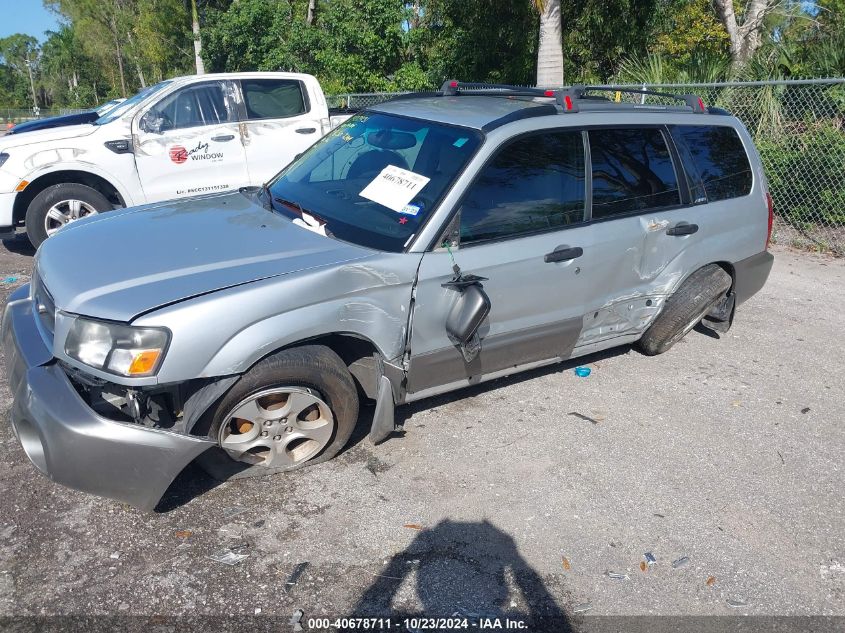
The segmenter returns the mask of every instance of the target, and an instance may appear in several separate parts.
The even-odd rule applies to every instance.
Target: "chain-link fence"
[[[701,97],[707,105],[724,108],[738,117],[748,128],[761,155],[775,204],[776,220],[774,239],[781,244],[822,249],[845,256],[845,79],[822,79],[816,80],[620,86],[604,86],[612,88],[635,88],[674,93],[692,93]],[[331,96],[329,100],[333,107],[364,108],[391,98],[395,93],[352,93]],[[653,104],[664,102],[661,98],[627,93],[601,92],[607,98]]]

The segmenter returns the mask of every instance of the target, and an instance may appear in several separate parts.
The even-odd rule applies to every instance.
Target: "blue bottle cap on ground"
[[[580,377],[586,377],[591,374],[591,370],[589,367],[579,366],[574,369],[575,374]]]

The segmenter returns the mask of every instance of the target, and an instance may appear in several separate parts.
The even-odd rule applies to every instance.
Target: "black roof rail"
[[[705,113],[707,109],[699,96],[692,94],[677,95],[677,94],[634,88],[578,85],[560,89],[549,89],[522,87],[504,84],[463,82],[456,80],[448,80],[441,86],[441,93],[445,96],[459,95],[461,91],[469,91],[476,93],[515,96],[551,97],[567,112],[575,112],[579,110],[577,102],[585,100],[596,100],[602,98],[586,94],[590,92],[621,92],[661,97],[681,101],[696,113]]]
[[[697,95],[693,94],[676,94],[644,89],[629,88],[623,87],[591,86],[577,85],[563,91],[573,93],[576,99],[588,98],[583,95],[587,92],[599,91],[604,92],[620,92],[652,96],[657,96],[682,101],[691,108],[694,113],[706,113],[707,109],[704,104],[703,100]]]
[[[579,102],[592,101],[611,101],[604,97],[586,94],[590,92],[626,93],[661,97],[681,101],[695,113],[716,113],[714,108],[707,108],[701,98],[694,94],[678,94],[642,89],[622,87],[577,85],[559,89],[549,89],[525,87],[503,84],[476,82],[463,82],[456,80],[448,80],[442,84],[440,91],[412,92],[395,96],[388,101],[423,97],[442,96],[456,96],[463,93],[477,95],[500,96],[517,96],[554,98],[556,103],[566,112],[579,112]]]
[[[485,94],[515,96],[550,97],[555,97],[555,91],[546,89],[516,86],[504,84],[469,82],[463,82],[456,80],[448,80],[441,85],[441,94],[444,96],[454,96],[459,94],[463,91],[469,91],[474,94],[478,93]]]

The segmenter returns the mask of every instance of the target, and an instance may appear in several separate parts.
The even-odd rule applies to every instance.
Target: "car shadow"
[[[707,327],[701,323],[699,323],[692,329],[697,333],[702,334],[711,338],[719,340],[721,337],[720,333]]]
[[[194,461],[184,468],[167,489],[154,509],[156,514],[164,514],[175,510],[224,483],[208,474]]]
[[[419,400],[396,408],[396,424],[402,426],[413,415],[427,409],[442,406],[461,399],[473,397],[518,383],[571,370],[576,367],[594,364],[598,362],[627,354],[634,349],[632,345],[624,345],[558,363],[469,386],[448,393]],[[388,439],[404,435],[404,431],[394,431]]]
[[[2,240],[2,244],[9,252],[31,257],[35,254],[36,250],[29,241],[25,234],[20,233],[15,236]]]
[[[404,550],[392,556],[359,598],[351,616],[366,618],[389,618],[411,630],[426,628],[426,623],[403,622],[407,618],[456,618],[460,629],[465,618],[469,629],[480,628],[516,629],[565,633],[572,630],[569,620],[542,578],[521,556],[513,538],[486,520],[479,522],[463,522],[446,519],[431,528],[423,529]],[[409,597],[412,586],[417,600]],[[562,586],[555,593],[562,594]]]
[[[466,398],[475,396],[521,382],[570,370],[578,366],[588,365],[629,353],[633,349],[631,345],[625,345],[592,354],[459,389],[449,393],[424,399],[410,404],[396,407],[395,422],[401,428],[415,413]],[[209,475],[198,463],[211,455],[202,455],[184,469],[173,481],[155,508],[156,513],[167,513],[180,507],[223,483],[239,478],[249,466],[217,459],[204,462],[215,474]],[[338,456],[342,455],[362,445],[367,439],[372,423],[374,408],[372,402],[362,402],[357,423],[349,440]],[[405,436],[405,430],[395,430],[385,441]],[[221,450],[212,447],[208,453]]]

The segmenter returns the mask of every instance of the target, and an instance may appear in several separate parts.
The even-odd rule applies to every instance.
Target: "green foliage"
[[[416,34],[413,44],[420,63],[427,68],[431,86],[438,86],[445,80],[451,78],[473,81],[534,85],[535,75],[539,19],[528,1],[522,2],[507,0],[432,0],[426,2],[421,24],[421,32]]]
[[[203,28],[203,43],[204,57],[211,71],[264,70],[291,70],[313,73],[334,91],[370,91],[389,90],[397,85],[389,78],[397,73],[405,84],[419,85],[419,73],[415,77],[412,65],[404,69],[407,36],[401,28],[405,10],[402,0],[335,0],[318,3],[315,24],[306,25],[307,0],[239,0],[223,10],[208,10]]]
[[[313,21],[307,21],[308,0],[197,0],[204,57],[208,71],[291,70],[316,74],[328,93],[433,89],[448,78],[533,85],[536,75],[539,18],[534,0],[317,0]],[[0,105],[30,108],[32,99],[27,66],[20,59],[30,57],[39,106],[91,106],[166,77],[193,72],[193,40],[189,0],[41,0],[60,15],[64,23],[39,48],[35,40],[21,34],[0,40]],[[561,3],[565,82],[570,83],[656,83],[715,82],[729,78],[728,39],[710,0],[586,0]],[[781,0],[765,20],[764,45],[736,78],[755,79],[845,75],[845,0],[819,0],[813,3]],[[770,100],[768,120],[775,120],[775,102]],[[741,15],[745,3],[734,3]]]
[[[845,130],[829,122],[819,124],[795,124],[789,133],[772,136],[759,135],[756,144],[764,165],[772,195],[776,206],[779,201],[789,201],[789,205],[776,210],[793,224],[820,222],[845,226],[845,190],[835,185],[841,181],[843,166],[845,162]],[[816,171],[811,178],[796,178],[794,174],[805,173],[807,155],[814,155]]]
[[[645,56],[649,43],[653,40],[661,15],[661,0],[582,0],[578,2],[562,2],[562,14],[564,38],[563,46],[565,69],[565,79],[567,83],[587,83],[604,82],[612,76],[622,59],[629,56]]]
[[[671,0],[667,9],[662,16],[659,31],[649,47],[651,52],[673,58],[677,66],[694,66],[693,55],[703,53],[709,56],[728,56],[729,39],[727,33],[717,18],[712,6],[711,0]]]

